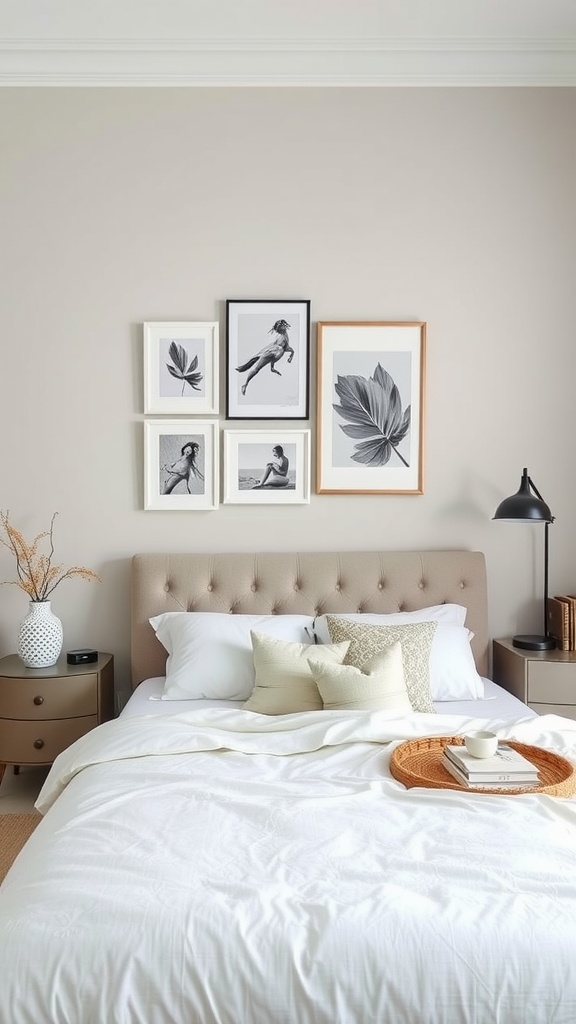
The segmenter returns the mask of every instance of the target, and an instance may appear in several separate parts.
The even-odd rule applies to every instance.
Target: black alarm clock
[[[83,649],[78,649],[67,651],[67,663],[73,665],[77,665],[96,662],[98,658],[98,651],[90,648]]]

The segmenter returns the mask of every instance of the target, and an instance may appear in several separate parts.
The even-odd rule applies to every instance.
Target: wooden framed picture
[[[219,405],[219,326],[217,322],[145,322],[144,327],[144,412],[148,414],[189,415],[217,414]]]
[[[307,419],[309,411],[309,368],[310,300],[226,300],[226,369],[227,419]]]
[[[422,322],[320,322],[318,326],[317,493],[346,493],[423,494],[423,437],[424,433],[426,324]]]
[[[149,510],[211,510],[219,507],[219,466],[218,421],[189,421],[183,420],[152,420],[144,422],[144,509]]]
[[[310,430],[278,430],[274,431],[258,430],[236,431],[224,431],[224,503],[246,504],[305,504],[310,502]]]

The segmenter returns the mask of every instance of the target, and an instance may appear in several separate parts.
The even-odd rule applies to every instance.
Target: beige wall
[[[119,688],[127,687],[129,558],[136,551],[400,548],[457,546],[484,550],[488,559],[492,635],[540,628],[542,531],[490,522],[498,501],[516,489],[525,464],[558,519],[551,532],[551,590],[576,590],[576,556],[571,539],[576,500],[571,448],[575,431],[573,294],[576,239],[576,90],[555,89],[26,89],[0,90],[0,201],[2,292],[0,307],[0,503],[28,535],[43,529],[58,509],[56,552],[62,562],[87,564],[102,573],[103,586],[71,581],[56,591],[52,605],[64,622],[66,647],[93,645],[116,653]],[[219,319],[224,354],[224,303],[229,298],[311,298],[312,319],[423,319],[428,323],[426,475],[424,496],[313,496],[309,507],[223,507],[210,513],[142,512],[142,321]],[[14,587],[0,588],[0,655],[14,650],[17,625],[27,610],[26,596]],[[0,550],[0,579],[14,578],[10,556]]]

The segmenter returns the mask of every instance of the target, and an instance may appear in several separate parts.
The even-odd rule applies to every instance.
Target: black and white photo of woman
[[[266,444],[255,442],[250,444],[240,444],[238,452],[238,485],[240,490],[294,490],[296,485],[296,446],[292,443],[286,445],[274,444],[271,448]]]
[[[289,467],[289,460],[284,453],[284,449],[281,445],[277,445],[273,448],[272,455],[272,460],[267,463],[264,473],[259,483],[255,484],[253,489],[260,489],[266,487],[286,487],[290,485],[290,480],[288,475]]]
[[[178,493],[204,493],[204,475],[200,466],[200,459],[201,453],[200,444],[196,441],[188,439],[180,446],[180,454],[170,462],[170,458],[162,450],[162,442],[179,442],[183,439],[173,436],[161,437],[161,473],[164,477],[161,481],[161,494],[170,495],[178,488]]]
[[[272,318],[266,314],[247,312],[238,316],[238,326],[236,359],[231,368],[235,380],[231,381],[231,386],[242,408],[248,403],[256,406],[277,405],[288,408],[298,403],[300,365],[299,346],[300,317],[296,315],[288,319],[281,317]]]

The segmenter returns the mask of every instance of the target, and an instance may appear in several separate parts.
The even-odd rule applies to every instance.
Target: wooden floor
[[[24,813],[33,810],[34,803],[46,777],[49,769],[47,766],[21,766],[18,776],[14,774],[13,766],[7,766],[0,787],[0,813]]]

